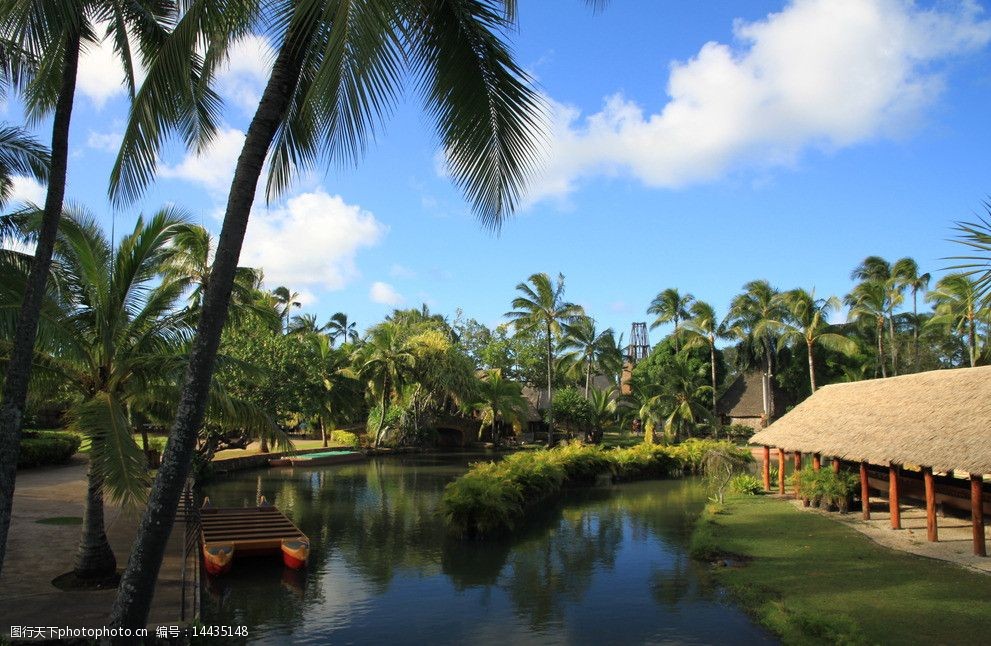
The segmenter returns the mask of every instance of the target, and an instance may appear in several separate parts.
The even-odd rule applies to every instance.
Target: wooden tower
[[[630,379],[632,375],[632,370],[639,361],[646,358],[649,352],[649,341],[645,322],[633,322],[631,332],[631,341],[629,345],[625,356],[621,378],[620,390],[622,395],[630,395],[632,391],[630,384]]]

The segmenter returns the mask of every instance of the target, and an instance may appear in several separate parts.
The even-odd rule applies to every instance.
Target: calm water
[[[665,644],[766,644],[774,641],[704,583],[704,567],[693,563],[685,551],[692,521],[701,510],[705,497],[697,481],[681,480],[603,486],[568,494],[562,503],[547,509],[510,539],[481,543],[450,540],[436,511],[444,485],[482,455],[453,454],[380,458],[364,463],[306,469],[297,468],[247,472],[211,485],[207,491],[216,506],[252,505],[261,493],[286,513],[312,539],[310,565],[302,574],[283,568],[279,557],[236,561],[232,573],[208,583],[202,599],[204,624],[248,625],[252,641],[261,643],[334,644],[358,643],[585,644],[642,643]]]

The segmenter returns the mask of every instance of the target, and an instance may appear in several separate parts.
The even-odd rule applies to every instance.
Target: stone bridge
[[[478,440],[480,425],[478,420],[452,415],[442,415],[435,418],[434,425],[438,433],[438,446],[457,446],[461,447]]]

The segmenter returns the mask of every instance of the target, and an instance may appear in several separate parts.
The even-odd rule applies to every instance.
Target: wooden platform
[[[308,538],[276,507],[269,505],[255,507],[239,508],[219,508],[207,507],[200,511],[201,537],[204,548],[216,544],[233,546],[235,556],[239,555],[278,552],[284,540],[302,540],[308,542]]]

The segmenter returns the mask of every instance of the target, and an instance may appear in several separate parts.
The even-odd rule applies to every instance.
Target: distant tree
[[[501,369],[488,369],[480,379],[476,390],[477,396],[469,407],[481,414],[481,423],[480,432],[487,427],[491,429],[493,444],[499,445],[499,423],[514,424],[519,423],[526,419],[528,404],[522,393],[522,384],[502,378]]]
[[[301,307],[302,303],[298,300],[301,295],[284,286],[280,286],[271,291],[274,302],[285,332],[288,332],[288,327],[292,309]]]
[[[349,320],[347,315],[343,312],[336,312],[330,318],[324,327],[329,334],[333,342],[337,342],[340,339],[344,343],[350,342],[357,343],[359,339],[355,322]]]
[[[622,366],[623,357],[617,351],[613,330],[609,327],[601,331],[597,331],[594,319],[583,315],[571,323],[564,323],[563,328],[564,333],[559,343],[558,350],[563,352],[562,359],[579,367],[584,374],[584,394],[588,399],[593,372],[607,374],[614,373]]]
[[[931,273],[924,273],[920,274],[918,265],[914,259],[907,257],[897,261],[892,269],[893,276],[899,288],[910,290],[912,294],[913,304],[912,322],[913,332],[913,368],[916,373],[920,370],[919,348],[919,317],[917,304],[919,292],[925,293],[928,288],[931,278]]]
[[[987,306],[981,307],[977,284],[967,276],[962,274],[948,274],[938,281],[933,291],[927,295],[927,300],[935,304],[935,314],[928,324],[935,326],[941,326],[961,334],[967,346],[970,367],[976,366],[978,354],[977,341],[977,326],[979,318],[986,313]]]
[[[657,294],[648,307],[647,313],[656,315],[656,319],[651,324],[651,330],[667,322],[674,322],[674,334],[676,349],[680,349],[679,330],[679,322],[690,317],[688,308],[695,298],[690,294],[682,296],[676,288],[668,288]]]
[[[814,348],[817,344],[835,350],[850,353],[855,352],[856,344],[838,332],[828,321],[831,312],[840,308],[841,304],[838,298],[834,297],[816,299],[815,294],[799,288],[782,294],[781,299],[787,315],[781,322],[782,341],[797,340],[804,344],[807,353],[810,387],[813,394],[817,388],[814,361]]]
[[[595,412],[592,404],[577,388],[567,387],[558,390],[554,393],[554,397],[550,411],[561,427],[568,431],[569,436],[579,435],[585,438],[593,428],[595,421]]]
[[[765,421],[769,423],[776,414],[773,383],[774,379],[774,355],[781,321],[785,312],[777,291],[765,280],[756,280],[746,283],[743,288],[744,292],[733,298],[725,325],[729,333],[745,342],[754,350],[762,354],[763,364],[763,401]]]
[[[689,311],[690,317],[683,328],[683,335],[687,337],[686,350],[701,344],[707,345],[710,355],[710,371],[712,395],[712,411],[713,421],[718,420],[717,401],[718,382],[717,377],[716,339],[726,337],[727,333],[717,320],[714,309],[707,302],[696,300],[691,303]]]
[[[846,303],[850,308],[850,315],[854,320],[873,321],[877,346],[877,361],[875,373],[879,367],[882,377],[887,377],[883,340],[885,321],[887,320],[888,306],[889,301],[887,291],[883,283],[872,281],[865,281],[855,286],[853,290],[845,298]]]

